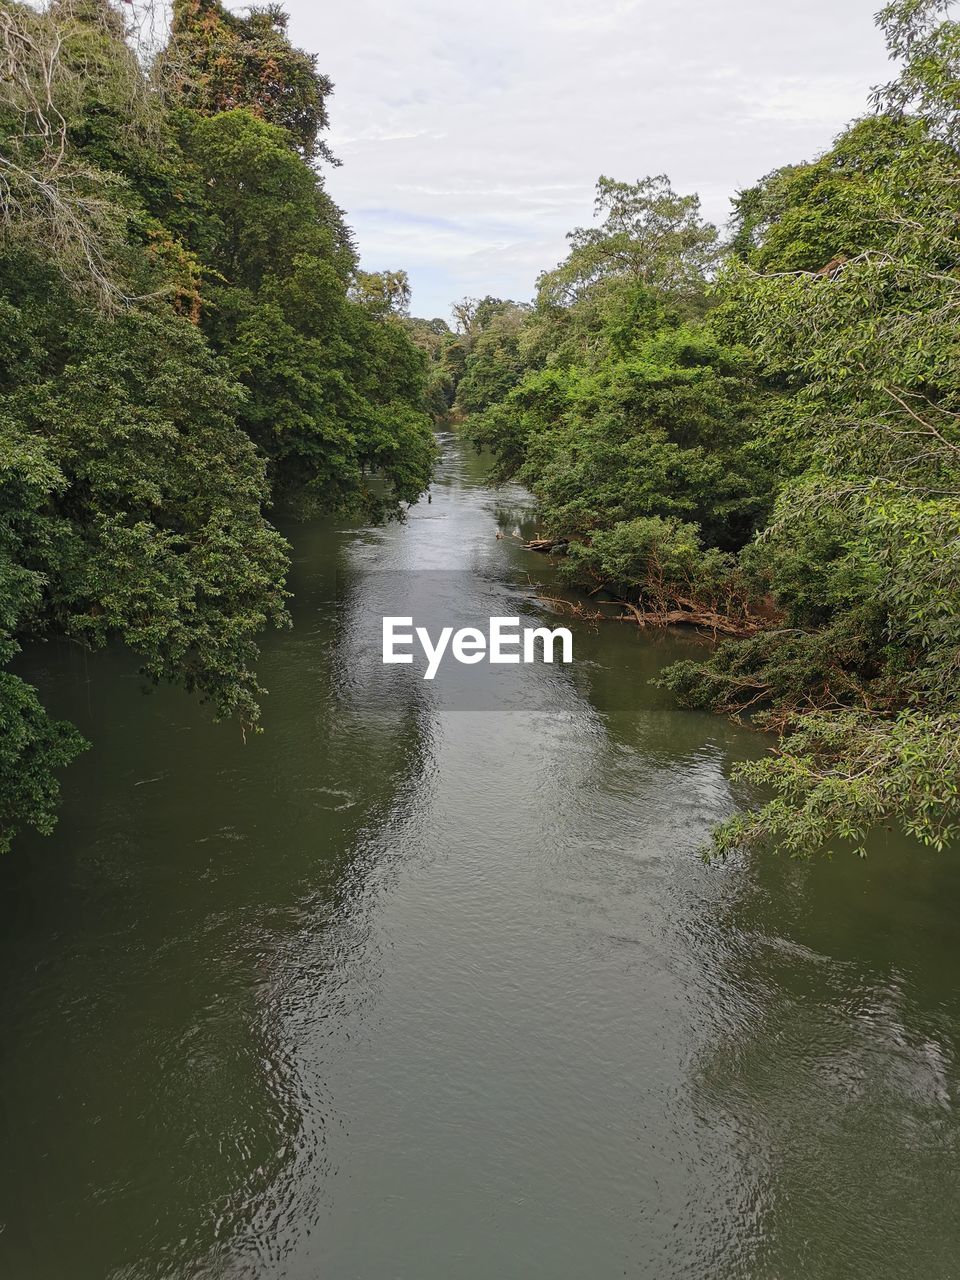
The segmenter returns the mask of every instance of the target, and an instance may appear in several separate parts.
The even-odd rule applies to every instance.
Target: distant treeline
[[[435,452],[425,403],[426,358],[411,341],[401,315],[408,293],[403,274],[375,276],[359,272],[352,236],[319,177],[330,83],[286,36],[284,15],[275,5],[237,17],[214,0],[173,0],[171,29],[161,5],[66,0],[30,5],[0,1],[0,828],[0,850],[25,823],[47,831],[54,821],[57,770],[83,747],[76,730],[49,718],[33,688],[8,669],[23,639],[57,635],[94,648],[119,637],[139,655],[149,678],[179,682],[249,728],[257,722],[257,635],[286,621],[287,546],[263,514],[272,504],[376,519],[400,513],[427,486]]]
[[[741,774],[772,789],[769,802],[726,823],[715,836],[719,852],[765,839],[790,852],[805,852],[838,838],[860,848],[868,831],[892,822],[938,848],[957,835],[960,791],[960,24],[946,18],[943,0],[896,0],[877,17],[900,73],[873,94],[872,108],[815,161],[780,168],[737,196],[727,237],[702,220],[698,198],[674,193],[665,175],[630,184],[600,179],[594,227],[572,231],[567,259],[540,277],[533,307],[491,299],[463,306],[455,335],[433,326],[433,396],[454,414],[469,414],[466,429],[477,445],[493,450],[501,476],[518,478],[538,495],[544,534],[569,541],[568,570],[576,582],[613,593],[643,626],[688,617],[728,636],[707,658],[672,667],[665,680],[685,704],[743,716],[776,732],[777,749]]]

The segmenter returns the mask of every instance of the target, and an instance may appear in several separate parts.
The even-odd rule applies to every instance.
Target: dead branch
[[[106,33],[117,37],[127,57],[124,85],[130,99],[127,114],[132,129],[145,128],[154,111],[156,95],[142,65],[148,39],[155,40],[160,5],[153,0],[138,0],[137,5],[104,5],[99,17],[87,4],[82,9],[67,0],[55,4],[0,6],[0,102],[18,125],[0,141],[0,231],[39,250],[73,286],[92,292],[105,309],[117,309],[134,301],[123,292],[114,263],[126,233],[126,215],[115,194],[120,180],[70,155],[67,123],[87,70],[81,65],[71,65],[65,54],[65,43],[74,23],[98,21]]]
[[[739,620],[706,607],[659,608],[644,609],[629,601],[616,600],[627,611],[618,617],[618,621],[632,621],[642,628],[687,625],[710,631],[715,634],[741,638],[748,638],[766,629],[766,623],[759,618],[745,617]]]
[[[607,615],[598,610],[592,611],[588,610],[582,603],[561,598],[547,596],[537,593],[536,598],[539,603],[549,604],[562,613],[593,623],[606,619]]]
[[[560,549],[566,549],[569,545],[569,539],[563,538],[556,539],[544,538],[538,538],[523,544],[523,549],[544,554],[549,554]]]

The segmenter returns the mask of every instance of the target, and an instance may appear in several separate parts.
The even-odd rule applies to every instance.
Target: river
[[[707,867],[698,852],[713,823],[742,799],[728,781],[733,763],[766,747],[757,736],[712,716],[679,710],[650,680],[698,640],[576,621],[574,665],[512,668],[506,680],[469,685],[470,670],[430,686],[383,671],[368,631],[398,588],[474,622],[493,613],[543,618],[529,581],[553,572],[509,535],[533,529],[528,495],[487,484],[485,466],[449,435],[433,494],[401,525],[356,531],[319,523],[294,530],[294,627],[264,644],[265,733],[247,741],[175,689],[144,694],[134,660],[120,648],[92,656],[53,643],[24,656],[49,705],[84,729],[94,746],[66,773],[62,819],[53,838],[24,838],[0,866],[0,1276],[5,1280],[535,1280],[733,1280],[932,1280],[960,1274],[960,1108],[958,1102],[960,860],[883,836],[863,862],[846,854],[802,863],[764,854]]]

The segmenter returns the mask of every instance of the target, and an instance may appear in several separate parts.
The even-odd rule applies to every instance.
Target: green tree
[[[462,374],[457,384],[457,404],[464,413],[477,413],[502,400],[519,381],[525,371],[526,363],[520,347],[522,331],[531,309],[527,304],[487,298],[471,308],[468,300],[460,304],[461,318],[469,320],[464,332],[467,348]]]
[[[651,288],[681,303],[697,304],[703,295],[703,282],[718,261],[718,235],[715,227],[701,220],[699,197],[674,193],[667,176],[662,174],[629,184],[601,176],[597,183],[594,215],[602,220],[598,226],[574,229],[568,236],[571,247],[567,259],[553,271],[543,274],[538,285],[541,301],[570,305],[598,288],[618,284]]]
[[[320,136],[329,124],[326,101],[333,88],[331,81],[317,70],[317,57],[293,46],[287,35],[288,17],[279,5],[254,6],[243,14],[233,13],[216,0],[172,0],[172,43],[163,61],[164,71],[189,106],[207,116],[242,108],[285,131],[304,159],[333,159]]]
[[[183,128],[184,154],[200,175],[204,197],[190,246],[208,266],[203,292],[202,326],[248,392],[238,418],[270,461],[273,487],[302,507],[373,516],[399,513],[403,504],[415,501],[429,480],[433,457],[432,433],[423,407],[425,364],[392,310],[406,286],[401,272],[390,281],[357,271],[351,236],[313,169],[290,147],[285,132],[241,109],[210,116],[190,115]]]

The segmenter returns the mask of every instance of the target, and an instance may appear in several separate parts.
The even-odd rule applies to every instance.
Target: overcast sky
[[[356,232],[365,269],[406,268],[412,281],[414,314],[448,316],[451,301],[467,294],[530,298],[538,272],[564,257],[566,230],[590,221],[594,180],[602,173],[623,180],[666,171],[678,191],[699,191],[708,217],[725,222],[732,193],[776,166],[812,157],[865,107],[869,86],[890,77],[883,44],[871,17],[880,0],[484,0],[475,4],[435,0],[286,1],[294,42],[319,54],[319,67],[335,81],[330,143],[344,165],[326,174],[329,189]]]

